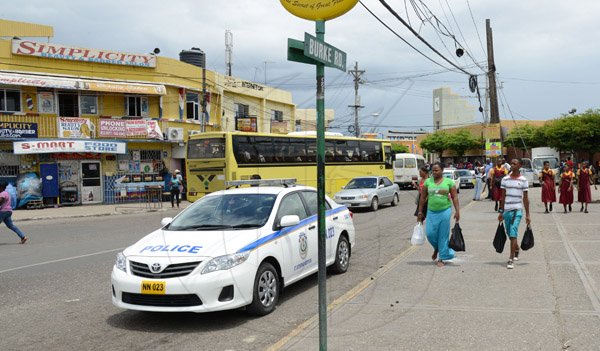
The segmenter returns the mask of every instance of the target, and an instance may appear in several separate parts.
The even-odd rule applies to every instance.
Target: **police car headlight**
[[[126,272],[126,259],[125,255],[121,252],[119,252],[116,257],[115,267],[118,269],[123,270],[121,271]]]
[[[232,268],[246,261],[249,256],[250,252],[246,252],[242,253],[238,253],[230,255],[227,255],[216,257],[210,260],[204,268],[201,273],[203,274],[212,272],[220,270],[227,270]]]

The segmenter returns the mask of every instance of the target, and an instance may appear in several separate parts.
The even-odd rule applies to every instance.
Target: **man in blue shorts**
[[[526,220],[526,224],[530,226],[530,218],[528,194],[528,182],[524,176],[520,174],[520,170],[522,163],[520,159],[513,159],[510,164],[511,170],[510,174],[502,179],[501,186],[501,194],[498,219],[500,221],[504,220],[506,231],[510,239],[511,248],[510,255],[507,265],[508,269],[514,269],[514,261],[518,261],[519,249],[517,238],[519,226],[522,216],[522,209],[525,208]]]

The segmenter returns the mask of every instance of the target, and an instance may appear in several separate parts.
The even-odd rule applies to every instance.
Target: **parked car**
[[[474,188],[475,184],[475,175],[468,170],[464,169],[459,169],[461,170],[457,170],[459,177],[459,188],[463,187],[470,188]]]
[[[448,178],[453,180],[458,194],[459,192],[460,194],[460,177],[457,169],[444,169],[442,174],[444,178]]]
[[[111,276],[113,305],[124,309],[159,312],[207,312],[233,309],[245,306],[248,313],[265,316],[276,308],[280,294],[284,287],[313,274],[318,270],[317,192],[315,188],[303,186],[264,186],[259,185],[215,192],[202,197],[174,218],[162,218],[163,227],[151,233],[118,254]],[[355,244],[355,233],[351,211],[326,197],[326,264],[335,273],[344,273],[348,269],[350,256]]]
[[[373,211],[377,211],[380,205],[388,203],[395,207],[399,202],[399,186],[389,180],[389,178],[382,176],[355,177],[340,191],[334,195],[334,201],[339,204],[344,205],[350,208],[370,207]]]

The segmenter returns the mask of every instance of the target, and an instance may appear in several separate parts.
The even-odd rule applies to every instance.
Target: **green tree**
[[[543,127],[536,127],[529,124],[518,126],[512,129],[511,130],[505,139],[504,142],[506,146],[511,145],[515,147],[524,151],[535,147],[546,146],[544,139],[543,133],[544,133]]]
[[[478,148],[482,148],[482,141],[479,139],[474,137],[471,133],[466,130],[461,130],[454,134],[448,135],[447,148],[454,151],[459,158],[462,158],[467,150]]]
[[[409,150],[408,146],[396,143],[392,143],[391,148],[391,150],[393,154],[400,153],[408,153],[409,151]]]
[[[448,135],[444,132],[438,132],[440,131],[430,134],[422,140],[420,144],[419,144],[421,148],[433,153],[438,153],[440,160],[442,157],[442,155],[445,150],[449,149],[448,144]]]
[[[586,154],[592,160],[595,153],[600,152],[600,109],[590,109],[581,114],[571,116],[565,115],[543,127],[543,135],[546,141],[546,145],[562,151],[571,151],[577,153],[580,157]]]

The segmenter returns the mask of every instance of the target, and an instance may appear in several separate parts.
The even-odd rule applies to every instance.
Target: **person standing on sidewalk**
[[[478,202],[481,198],[481,193],[483,189],[484,183],[485,173],[484,169],[479,161],[476,161],[475,168],[474,166],[475,176],[474,196],[473,200]]]
[[[584,161],[581,164],[581,169],[577,171],[577,180],[578,196],[578,200],[581,204],[580,212],[588,213],[588,205],[591,201],[591,193],[592,175],[592,171],[588,167],[588,163]]]
[[[486,199],[492,200],[491,182],[491,178],[490,171],[493,167],[493,162],[489,159],[487,159],[484,171],[485,171],[485,176],[484,180],[486,184],[487,192],[487,194]]]
[[[571,170],[567,163],[564,165],[564,171],[561,175],[561,180],[560,185],[558,190],[560,195],[559,196],[559,203],[563,204],[564,209],[564,213],[567,213],[567,205],[570,213],[572,209],[573,197],[573,183],[575,175]]]
[[[180,196],[180,189],[181,183],[180,178],[180,174],[178,179],[177,169],[173,174],[170,181],[170,185],[171,201],[172,207],[175,207],[175,202],[177,205],[177,207],[179,207],[180,201],[179,194]]]
[[[500,156],[497,160],[496,166],[490,170],[491,177],[492,193],[492,199],[495,203],[494,211],[498,211],[500,198],[502,193],[501,188],[501,182],[508,172],[504,166],[503,167],[504,161]]]
[[[548,213],[553,210],[552,203],[556,202],[555,181],[555,177],[554,170],[550,169],[550,165],[549,161],[543,161],[543,169],[539,175],[540,182],[542,186],[541,197],[545,207],[545,213]]]
[[[511,247],[509,259],[507,265],[507,269],[513,269],[514,265],[513,261],[518,261],[519,251],[518,241],[517,241],[519,225],[522,217],[522,209],[525,208],[526,220],[526,224],[530,226],[530,216],[528,194],[528,182],[526,178],[520,174],[520,169],[523,162],[519,159],[513,159],[510,164],[511,166],[511,174],[503,178],[501,184],[501,192],[500,205],[498,219],[500,221],[504,220],[505,228],[510,240]]]
[[[443,177],[443,165],[438,162],[433,164],[432,169],[432,177],[427,179],[424,183],[419,204],[419,208],[417,220],[422,223],[424,219],[424,213],[425,203],[427,203],[427,222],[425,227],[427,238],[434,249],[432,259],[435,260],[439,252],[439,258],[436,263],[438,267],[444,267],[444,260],[450,260],[454,258],[455,253],[453,249],[449,248],[450,222],[452,209],[451,208],[454,203],[455,213],[454,217],[457,222],[460,220],[460,211],[457,191],[453,180],[448,178]]]
[[[4,222],[7,227],[13,231],[19,236],[20,240],[20,244],[24,244],[28,241],[28,237],[17,227],[13,224],[12,219],[12,209],[10,196],[6,190],[7,183],[0,183],[0,221]]]

